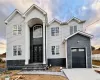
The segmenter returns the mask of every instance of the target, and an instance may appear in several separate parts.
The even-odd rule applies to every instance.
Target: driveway
[[[87,68],[83,69],[85,68],[81,69],[63,69],[64,74],[68,77],[69,80],[100,80],[100,74],[94,71],[95,70],[100,70],[100,68],[98,69],[99,68],[95,69],[90,68],[92,69]]]

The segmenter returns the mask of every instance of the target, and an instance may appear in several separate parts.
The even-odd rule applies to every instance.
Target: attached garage
[[[71,49],[72,55],[72,68],[86,68],[86,57],[85,48],[73,48]]]
[[[66,55],[66,68],[91,68],[92,67],[91,52],[91,41],[90,41],[92,37],[93,36],[86,33],[80,31],[78,32],[77,32],[73,34],[66,38],[65,39],[65,47],[67,48],[66,52],[67,50]]]

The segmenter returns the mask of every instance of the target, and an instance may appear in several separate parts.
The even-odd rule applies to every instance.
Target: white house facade
[[[19,10],[14,10],[12,14],[5,20],[6,28],[7,47],[7,55],[6,53],[7,66],[8,68],[15,67],[19,67],[30,64],[35,63],[47,64],[49,67],[49,65],[54,66],[63,66],[67,68],[91,68],[91,41],[92,35],[85,33],[85,29],[83,27],[83,23],[84,25],[85,21],[83,21],[74,17],[75,18],[70,19],[69,21],[63,22],[60,21],[55,19],[48,23],[47,13],[39,7],[36,5],[32,5],[26,12],[22,14]]]

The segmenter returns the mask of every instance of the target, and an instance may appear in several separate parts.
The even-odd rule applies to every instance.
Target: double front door
[[[43,62],[43,51],[42,47],[43,49],[42,45],[33,45],[33,62],[39,63],[37,62]]]

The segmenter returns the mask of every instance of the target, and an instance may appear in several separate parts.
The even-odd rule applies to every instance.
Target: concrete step
[[[35,62],[34,64],[30,64],[26,65],[22,68],[22,71],[26,71],[30,70],[28,71],[37,70],[46,70],[48,66],[46,65],[48,64],[41,64],[37,63],[37,65]]]

